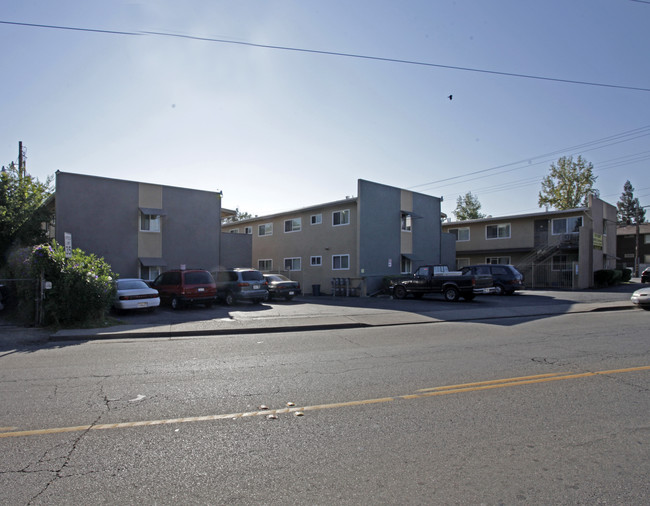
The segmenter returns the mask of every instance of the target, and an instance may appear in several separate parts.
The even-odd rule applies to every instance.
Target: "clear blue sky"
[[[632,0],[456,0],[357,0],[311,1],[134,0],[91,2],[84,0],[2,0],[0,21],[131,33],[135,35],[0,24],[0,111],[0,164],[16,160],[19,140],[27,147],[27,171],[42,180],[57,170],[223,192],[223,206],[260,216],[356,195],[356,180],[360,178],[444,197],[443,210],[451,215],[459,195],[471,190],[482,202],[482,211],[493,216],[540,211],[536,202],[541,180],[559,156],[581,154],[593,164],[601,197],[615,205],[628,178],[643,206],[650,203],[650,1]],[[169,36],[177,35],[323,52],[327,54]],[[500,75],[493,72],[620,86],[610,87]],[[357,58],[330,53],[375,57]],[[439,66],[389,61],[402,60]]]

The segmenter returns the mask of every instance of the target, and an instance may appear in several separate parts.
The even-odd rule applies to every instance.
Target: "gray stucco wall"
[[[258,267],[253,265],[252,254],[252,234],[230,233],[221,233],[221,268],[248,267]]]
[[[366,289],[369,294],[380,288],[383,276],[400,274],[401,247],[401,189],[359,179],[358,192],[358,244],[360,275],[366,279]],[[440,211],[440,198],[412,192],[413,209],[404,209],[413,213],[412,236],[412,252],[409,256],[412,260],[414,270],[418,265],[440,263],[442,253]]]
[[[140,183],[93,176],[56,172],[56,240],[63,245],[65,232],[72,233],[72,246],[104,258],[121,277],[138,277],[140,268],[138,250],[139,222],[139,191]],[[219,266],[220,216],[221,203],[216,192],[162,186],[162,206],[165,213],[161,220],[162,256],[166,264],[165,270],[182,266],[210,269]]]
[[[138,183],[97,177],[56,172],[56,241],[60,244],[64,244],[64,233],[72,233],[72,246],[104,258],[111,266],[113,271],[124,277],[136,276],[138,271]]]
[[[173,187],[163,186],[163,208],[166,213],[162,223],[163,239],[163,257],[166,261],[168,269],[180,268],[184,264],[188,269],[195,268],[214,270],[219,266],[220,204],[216,193]]]

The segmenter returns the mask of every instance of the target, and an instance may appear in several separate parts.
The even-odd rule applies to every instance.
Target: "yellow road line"
[[[104,430],[148,426],[243,418],[250,417],[283,414],[302,411],[310,411],[376,404],[390,402],[397,400],[409,400],[437,396],[532,384],[615,374],[650,370],[650,366],[640,366],[638,367],[581,373],[555,373],[461,384],[421,389],[419,393],[390,397],[324,404],[300,407],[293,407],[237,413],[155,420],[90,425],[9,432],[0,432],[0,438],[32,436],[91,430]],[[1,427],[2,431],[12,430],[16,427]]]

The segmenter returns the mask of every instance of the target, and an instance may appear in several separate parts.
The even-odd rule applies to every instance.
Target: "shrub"
[[[623,268],[625,269],[622,269],[622,282],[628,282],[631,280],[632,274],[632,270],[627,268]]]
[[[594,284],[598,287],[602,287],[611,286],[620,283],[623,279],[623,271],[619,270],[603,269],[594,272]]]
[[[52,283],[52,288],[45,291],[44,310],[44,324],[51,325],[64,326],[79,323],[85,323],[103,319],[111,307],[115,294],[115,275],[108,264],[102,259],[78,249],[74,249],[70,258],[65,257],[65,248],[55,242],[53,244],[35,246],[31,253],[31,272],[33,277],[39,279],[42,275],[44,280]]]

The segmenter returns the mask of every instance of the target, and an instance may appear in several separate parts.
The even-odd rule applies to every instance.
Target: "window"
[[[332,255],[332,270],[349,270],[349,253],[344,255]]]
[[[141,279],[151,281],[155,280],[159,276],[161,272],[161,266],[141,266],[140,275]]]
[[[485,263],[490,264],[510,264],[511,262],[511,257],[507,256],[509,257],[486,257],[485,259]]]
[[[337,226],[348,225],[350,222],[350,210],[342,210],[340,211],[336,211],[332,213],[332,225]]]
[[[571,266],[567,255],[554,255],[552,258],[552,271],[565,271],[570,270]]]
[[[400,270],[401,274],[410,274],[412,271],[412,264],[411,260],[407,257],[402,255],[401,257],[400,264]]]
[[[272,235],[273,233],[273,225],[272,223],[268,223],[266,224],[262,224],[258,226],[258,236],[265,236]]]
[[[650,244],[650,234],[644,234],[644,244]]]
[[[293,258],[285,258],[284,261],[284,268],[285,270],[294,271],[300,271],[301,269],[301,259],[300,257],[297,257]]]
[[[140,231],[155,232],[160,232],[160,216],[141,213],[140,218]]]
[[[301,230],[301,218],[295,218],[293,219],[285,220],[284,225],[284,229],[285,233],[292,232],[297,232]]]
[[[311,256],[310,259],[310,265],[313,266],[321,266],[322,264],[322,256]]]
[[[579,217],[561,218],[552,220],[552,235],[568,234],[572,234],[579,233],[579,229],[583,224],[583,220],[581,216]]]
[[[458,241],[469,241],[470,239],[470,229],[469,227],[466,227],[462,228],[457,228],[449,229],[449,231],[448,232],[455,236],[457,242]]]
[[[470,259],[468,258],[457,258],[456,261],[456,269],[458,270],[462,269],[462,268],[470,265]]]
[[[322,214],[311,215],[310,221],[311,225],[318,225],[322,223]]]
[[[401,230],[404,231],[410,232],[412,229],[412,218],[410,214],[406,213],[401,213]],[[410,273],[410,269],[408,272]],[[406,271],[401,271],[404,272]]]
[[[232,234],[237,234],[239,233],[239,229],[232,229],[228,232]]]
[[[486,239],[501,239],[510,238],[510,224],[501,224],[497,225],[486,225]]]
[[[244,228],[244,233],[247,234],[252,234],[252,227],[250,226],[248,226]]]
[[[258,261],[258,270],[263,271],[268,271],[272,270],[272,263],[273,265],[272,259],[261,259],[259,260]]]

